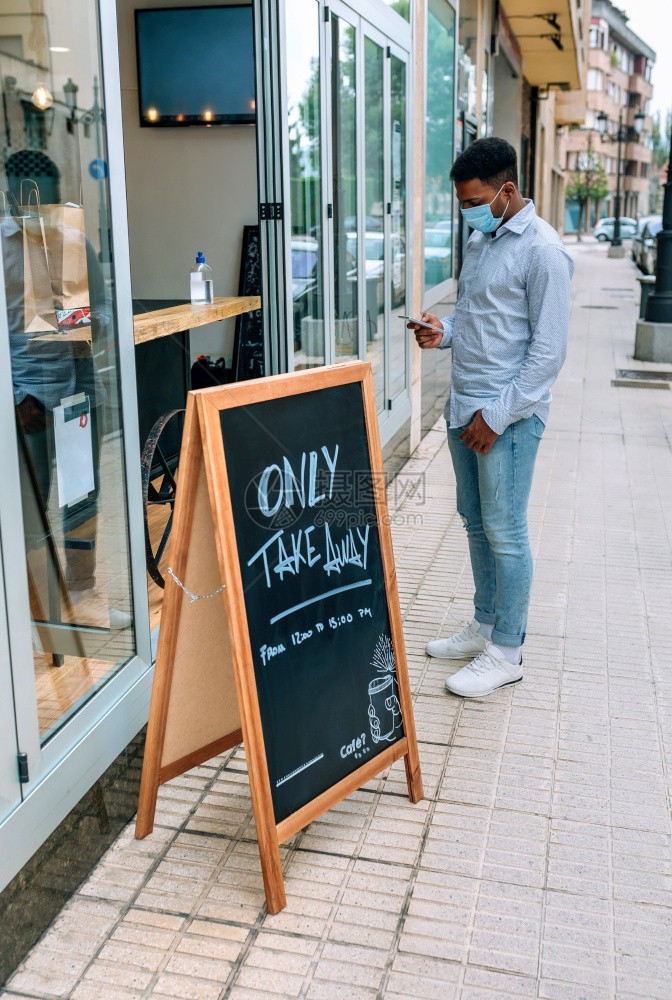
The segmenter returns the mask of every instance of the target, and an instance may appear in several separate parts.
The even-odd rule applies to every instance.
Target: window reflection
[[[355,29],[332,13],[331,22],[332,44],[332,112],[331,116],[333,175],[334,293],[335,325],[335,352],[337,356],[358,355],[357,203],[357,154]]]
[[[378,411],[385,409],[385,373],[384,369],[385,313],[384,259],[381,255],[384,251],[384,161],[383,48],[366,36],[364,42],[365,114],[365,228],[366,257],[365,264],[366,299],[366,341],[367,359],[371,364]]]
[[[325,343],[322,264],[323,256],[321,216],[322,195],[321,158],[319,26],[319,9],[314,0],[287,0],[287,25],[301,25],[300,30],[287,30],[287,73],[290,188],[291,192],[291,261],[294,368],[299,369],[325,364]]]
[[[442,0],[430,0],[428,15],[426,154],[424,263],[424,284],[425,290],[452,277],[453,203],[453,192],[449,174],[454,157],[454,127],[453,116],[454,76],[455,14],[452,8]]]
[[[109,238],[107,167],[104,128],[104,102],[97,86],[100,71],[94,8],[83,0],[66,5],[51,0],[40,14],[16,13],[3,20],[2,30],[13,39],[8,51],[0,44],[0,76],[3,88],[0,134],[4,137],[0,231],[16,421],[39,721],[42,740],[48,738],[134,651],[121,414],[119,400],[116,323],[113,305],[114,274],[107,250]],[[95,49],[82,45],[82,25],[90,25]]]
[[[457,63],[458,68],[457,109],[471,116],[476,116],[477,106],[477,89],[476,68],[477,56],[476,43],[478,36],[478,0],[464,0],[460,4],[458,56]],[[434,14],[438,14],[437,6],[433,6]]]
[[[390,101],[391,171],[390,238],[390,322],[389,398],[391,402],[406,389],[406,377],[408,342],[409,334],[406,328],[406,321],[398,315],[407,313],[406,302],[406,142],[406,62],[393,55],[390,59]]]

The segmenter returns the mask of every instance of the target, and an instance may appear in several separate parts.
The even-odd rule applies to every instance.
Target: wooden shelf
[[[261,309],[261,300],[259,296],[216,297],[212,304],[194,305],[189,303],[140,314],[134,316],[134,332],[136,345],[223,319]]]

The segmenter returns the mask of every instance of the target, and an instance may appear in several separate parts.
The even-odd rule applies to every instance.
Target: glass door
[[[150,655],[137,448],[125,444],[138,441],[137,420],[115,5],[109,0],[93,5],[84,0],[45,0],[40,17],[17,14],[12,21],[13,48],[0,53],[0,78],[3,88],[0,129],[9,147],[0,170],[0,246],[3,295],[0,301],[0,403],[5,431],[0,446],[4,485],[0,498],[0,528],[5,589],[8,657],[2,656],[3,631],[0,625],[0,671],[11,665],[11,683],[3,683],[2,713],[12,704],[18,752],[27,756],[22,795],[30,795],[66,756],[84,755],[88,734],[110,725],[105,753],[115,756],[143,725],[146,703],[115,720],[112,710],[148,670]],[[49,791],[53,803],[42,830],[52,829],[95,767],[91,754],[75,774],[74,764],[59,768],[62,791]],[[144,611],[137,630],[136,609]]]
[[[368,28],[363,34],[364,68],[364,206],[365,301],[366,345],[366,360],[371,364],[378,412],[382,414],[387,408],[386,377],[386,280],[385,197],[386,179],[385,156],[385,77],[386,49],[384,37]]]
[[[387,362],[386,385],[387,408],[392,411],[402,396],[406,395],[408,383],[407,378],[409,358],[409,333],[401,316],[407,314],[407,273],[409,269],[406,250],[408,230],[407,221],[407,109],[408,77],[406,57],[402,50],[390,45],[387,50],[388,78],[387,125],[388,129],[386,147],[389,152],[385,162],[388,169],[386,225],[386,289],[389,305],[386,311],[388,319],[387,332]]]
[[[282,181],[286,259],[291,278],[292,301],[287,303],[288,367],[298,369],[327,364],[340,358],[362,357],[371,363],[378,409],[382,422],[408,398],[409,340],[402,314],[406,311],[409,262],[407,214],[408,157],[407,141],[409,88],[408,51],[399,40],[403,37],[410,48],[410,27],[396,13],[382,9],[375,15],[376,27],[341,0],[284,0],[279,11],[284,50],[280,63],[281,108],[286,108]]]
[[[16,807],[20,802],[21,797],[17,758],[18,747],[14,711],[13,684],[11,667],[7,612],[3,574],[0,572],[0,689],[3,693],[0,703],[0,824]],[[2,553],[2,539],[0,534],[0,568],[3,564]]]
[[[359,143],[358,114],[360,100],[358,79],[360,59],[356,18],[346,6],[336,3],[330,6],[328,28],[329,85],[330,187],[327,213],[331,223],[331,273],[329,277],[333,287],[334,357],[357,357],[359,353],[360,280],[359,249],[358,178]]]
[[[325,343],[325,273],[327,248],[325,236],[326,204],[324,193],[325,162],[324,123],[324,44],[320,5],[314,0],[285,0],[285,68],[287,117],[286,150],[287,178],[285,192],[285,205],[290,224],[286,227],[287,252],[293,300],[288,305],[288,325],[293,340],[291,352],[294,370],[324,365],[327,359],[327,347]]]

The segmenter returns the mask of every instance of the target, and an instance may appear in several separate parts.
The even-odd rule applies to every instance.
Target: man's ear
[[[516,186],[511,180],[505,183],[503,190],[506,194],[510,201],[515,195],[516,191]]]

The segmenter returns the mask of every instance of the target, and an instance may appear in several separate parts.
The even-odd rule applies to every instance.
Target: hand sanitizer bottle
[[[192,268],[190,274],[190,282],[191,304],[209,304],[213,302],[214,298],[212,271],[205,261],[205,256],[202,251],[198,251],[195,264]]]

